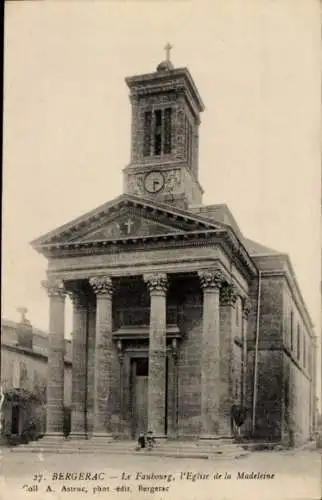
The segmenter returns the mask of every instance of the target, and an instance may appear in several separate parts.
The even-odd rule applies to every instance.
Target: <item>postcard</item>
[[[321,456],[322,442],[321,391],[321,4],[316,0],[172,0],[72,0],[5,1],[3,156],[3,239],[0,413],[1,440],[0,499],[19,499],[212,500],[244,499],[316,500],[322,497]]]

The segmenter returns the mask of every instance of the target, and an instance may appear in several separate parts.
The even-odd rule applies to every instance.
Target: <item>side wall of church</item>
[[[312,420],[313,400],[312,385],[311,381],[312,373],[312,355],[313,351],[309,332],[301,313],[294,300],[290,288],[286,282],[283,288],[283,301],[284,305],[283,314],[284,321],[283,328],[284,360],[283,358],[284,372],[284,396],[283,433],[283,442],[291,444],[299,444],[308,440],[312,432]]]
[[[282,433],[282,439],[285,444],[296,445],[300,444],[309,440],[310,436],[310,413],[311,408],[310,401],[310,380],[297,366],[288,355],[284,353],[283,365],[284,373],[284,413]]]
[[[258,340],[257,379],[257,386],[255,432],[255,436],[270,440],[279,440],[281,435],[282,399],[283,354],[281,349],[282,343],[283,319],[283,279],[278,277],[262,277],[261,282],[260,309]],[[249,316],[248,333],[247,385],[247,399],[248,415],[247,430],[251,430],[252,409],[254,395],[255,353],[258,287],[258,283],[255,279],[250,289],[251,305],[251,311]]]
[[[256,436],[266,439],[280,439],[286,444],[297,444],[309,440],[312,424],[312,385],[310,379],[311,375],[312,355],[309,333],[302,316],[292,297],[291,291],[285,278],[262,275],[261,287],[258,356],[256,419]],[[258,284],[255,280],[251,289],[252,304],[248,327],[248,336],[247,405],[249,409],[248,430],[251,429],[252,408],[254,391],[254,372]]]

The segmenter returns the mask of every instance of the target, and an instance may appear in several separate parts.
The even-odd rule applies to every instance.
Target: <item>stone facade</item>
[[[34,241],[33,247],[48,258],[48,279],[46,286],[49,293],[51,336],[49,362],[47,434],[62,433],[63,378],[62,361],[64,297],[72,293],[74,307],[72,436],[104,440],[115,436],[134,437],[150,428],[158,438],[184,438],[217,439],[232,438],[236,430],[236,414],[243,415],[242,435],[289,442],[307,440],[313,434],[315,409],[315,357],[313,328],[288,257],[245,238],[225,205],[200,206],[202,193],[198,180],[198,131],[203,104],[188,69],[174,69],[167,60],[153,73],[127,79],[132,107],[132,143],[130,164],[124,170],[124,194],[76,220]],[[291,310],[298,334],[296,348],[290,345],[289,318]]]

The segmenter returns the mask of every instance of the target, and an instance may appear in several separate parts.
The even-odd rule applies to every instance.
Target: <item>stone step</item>
[[[173,458],[201,458],[206,459],[213,458],[227,460],[241,457],[247,454],[244,450],[242,453],[239,451],[235,453],[230,452],[219,454],[193,450],[173,450],[173,451],[162,449],[152,449],[151,451],[145,450],[136,451],[132,449],[126,450],[122,449],[98,448],[93,447],[77,449],[46,448],[40,449],[31,447],[27,448],[22,448],[18,447],[11,450],[12,452],[25,453],[39,453],[72,454],[123,454],[132,455],[153,456],[159,456]]]
[[[31,447],[34,449],[40,450],[44,448],[50,449],[54,449],[58,448],[66,450],[73,449],[88,449],[94,447],[97,449],[103,449],[107,448],[110,450],[127,450],[136,448],[136,443],[127,443],[117,444],[112,442],[110,443],[92,443],[88,440],[87,442],[79,443],[58,444],[57,442],[32,443],[18,446],[14,449],[30,449]],[[232,451],[241,448],[235,445],[208,445],[188,444],[178,443],[177,445],[165,443],[156,444],[156,448],[169,451],[176,451],[178,450],[183,451],[187,450],[192,451],[213,452],[215,453]]]
[[[125,454],[137,454],[155,456],[190,458],[208,458],[212,457],[223,458],[234,458],[248,454],[243,449],[234,443],[229,443],[190,442],[170,441],[158,442],[156,446],[150,450],[146,449],[136,450],[137,443],[134,441],[114,441],[108,442],[104,441],[100,442],[94,442],[90,440],[80,441],[82,440],[59,441],[53,438],[46,438],[46,440],[36,442],[14,447],[10,450],[13,452],[63,453],[68,454],[78,453]]]

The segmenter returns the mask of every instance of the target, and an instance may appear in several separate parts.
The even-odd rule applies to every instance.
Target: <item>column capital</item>
[[[198,275],[201,283],[201,287],[204,289],[213,289],[220,290],[221,287],[223,282],[223,274],[221,270],[219,269],[207,269],[209,270],[204,270],[198,271]]]
[[[160,272],[158,273],[152,273],[144,274],[143,277],[145,283],[146,283],[150,293],[157,292],[159,292],[166,293],[168,285],[167,274],[165,273]]]
[[[41,283],[42,285],[46,290],[49,297],[54,297],[65,298],[67,294],[67,290],[65,288],[64,283],[62,280],[55,278],[50,278],[47,280],[43,280]]]
[[[68,295],[72,301],[73,305],[77,307],[86,306],[87,302],[87,295],[84,290],[76,287],[68,291]]]
[[[244,319],[247,319],[250,311],[250,308],[251,304],[249,298],[245,296],[244,295],[241,299],[242,303],[242,314]]]
[[[90,277],[89,282],[93,290],[96,295],[103,295],[111,297],[113,292],[113,290],[112,279],[108,276],[96,276],[91,278]]]
[[[222,305],[234,306],[237,300],[238,296],[237,290],[235,286],[233,284],[229,283],[225,283],[225,285],[221,287],[221,291],[220,300]]]

